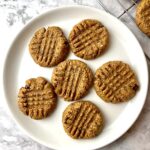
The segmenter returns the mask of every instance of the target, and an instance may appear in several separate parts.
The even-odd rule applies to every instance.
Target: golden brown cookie
[[[101,55],[101,53],[105,51],[108,45],[109,41],[109,37],[107,29],[102,25],[99,21],[91,19],[87,19],[82,21],[81,22],[74,26],[69,36],[69,41],[72,52],[76,54],[75,55],[84,59],[93,59]]]
[[[136,91],[137,91],[139,86],[138,83],[137,79],[134,73],[129,66],[129,65],[120,61],[111,61],[104,64],[99,68],[97,70],[95,76],[94,86],[97,94],[99,96],[105,101],[107,102],[116,103],[127,101],[133,97],[134,95],[135,97]]]
[[[149,36],[150,36],[150,0],[141,0],[136,9],[136,22],[138,26],[143,32]]]
[[[39,78],[32,78],[26,81],[26,85],[19,90],[18,97],[18,104],[19,108],[25,115],[29,115],[31,118],[36,119],[42,119],[46,117],[53,111],[56,106],[56,95],[52,86],[47,80],[42,77],[37,77]]]
[[[86,95],[88,91],[91,86],[93,80],[93,76],[92,72],[88,66],[84,63],[78,60],[67,60],[65,61],[60,63],[54,70],[52,76],[52,80],[51,80],[54,87],[56,93],[60,96],[64,98],[65,100],[70,101],[78,100],[79,99]]]
[[[65,59],[69,51],[68,43],[61,29],[58,27],[52,26],[54,27],[49,27],[46,29],[43,27],[36,31],[33,37],[30,42],[29,46],[29,50],[32,57],[35,62],[41,66],[45,67],[49,67],[57,65],[59,63]]]
[[[63,113],[63,115],[62,120],[64,129],[67,134],[73,138],[78,139],[83,139],[92,138],[96,136],[101,132],[103,128],[104,122],[102,115],[100,111],[96,105],[88,101],[79,101],[71,104],[67,107]]]

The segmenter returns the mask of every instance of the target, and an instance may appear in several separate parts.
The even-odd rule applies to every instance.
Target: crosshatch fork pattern
[[[96,71],[95,88],[98,94],[105,98],[106,99],[111,101],[112,103],[113,101],[117,102],[126,100],[131,97],[135,94],[134,89],[135,91],[138,86],[137,83],[136,78],[133,72],[129,67],[128,65],[118,61],[119,62],[115,62],[115,64],[111,64],[111,63],[106,64],[102,67]],[[127,94],[126,92],[125,96],[126,95],[124,98],[124,92],[122,91],[126,91],[130,92]],[[134,94],[131,94],[132,93]]]
[[[95,20],[92,20],[88,19],[86,20],[85,20],[76,25],[71,32],[69,38],[71,47],[73,52],[78,56],[85,59],[90,59],[94,58],[98,56],[106,49],[108,41],[108,33],[105,27],[99,22]]]

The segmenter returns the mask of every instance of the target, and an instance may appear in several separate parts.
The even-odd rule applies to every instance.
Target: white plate
[[[9,49],[4,68],[4,88],[6,99],[7,104],[10,111],[17,123],[30,137],[39,142],[51,148],[64,150],[83,150],[94,149],[102,147],[110,143],[118,138],[130,128],[139,115],[141,111],[145,101],[148,87],[148,74],[147,65],[142,49],[138,42],[134,36],[126,26],[118,20],[112,16],[100,10],[93,8],[81,6],[71,6],[67,7],[63,7],[54,9],[47,12],[39,16],[24,27],[14,40],[12,44]],[[140,89],[132,100],[126,103],[118,104],[110,104],[106,103],[98,97],[92,88],[90,92],[84,99],[93,101],[102,111],[105,117],[105,127],[102,133],[97,137],[92,139],[86,140],[75,140],[70,138],[64,131],[62,125],[62,113],[66,106],[71,103],[63,101],[63,99],[59,98],[58,103],[57,109],[51,116],[46,119],[37,121],[29,118],[24,115],[18,110],[17,103],[17,95],[19,88],[23,86],[26,79],[33,77],[41,76],[46,77],[49,81],[50,79],[53,68],[43,68],[34,63],[29,53],[28,48],[28,44],[34,32],[39,28],[43,26],[47,27],[53,25],[61,27],[65,33],[67,37],[73,25],[86,18],[93,18],[99,20],[108,28],[110,35],[110,45],[108,50],[105,54],[98,58],[94,60],[84,61],[92,68],[93,72],[100,66],[104,63],[111,60],[121,60],[131,65],[137,75],[140,85]],[[69,59],[79,59],[74,54],[70,52]]]

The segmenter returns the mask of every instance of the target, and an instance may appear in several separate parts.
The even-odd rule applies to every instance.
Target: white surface
[[[42,143],[48,146],[57,148],[64,149],[85,149],[89,149],[94,148],[105,145],[124,133],[137,117],[144,103],[145,98],[147,89],[148,78],[147,77],[147,70],[144,56],[140,47],[133,35],[131,33],[124,25],[114,18],[103,12],[90,8],[91,10],[89,12],[88,8],[77,8],[73,8],[61,9],[55,10],[40,17],[29,24],[20,34],[16,39],[13,44],[7,58],[5,73],[6,77],[4,81],[8,99],[7,100],[11,111],[15,118],[30,135],[35,138]],[[34,32],[38,27],[49,25],[57,25],[63,28],[66,34],[67,35],[74,24],[84,18],[91,18],[100,19],[103,23],[108,29],[110,33],[111,39],[111,43],[108,51],[102,56],[95,60],[90,61],[86,61],[93,70],[94,71],[102,64],[107,61],[116,59],[118,60],[122,60],[130,64],[134,69],[137,75],[140,82],[140,89],[135,98],[131,101],[127,103],[116,105],[108,104],[102,101],[95,93],[92,89],[90,94],[83,99],[90,99],[99,106],[104,114],[106,121],[106,126],[102,134],[97,138],[90,140],[86,140],[76,141],[69,138],[64,132],[62,128],[61,121],[61,113],[65,107],[68,103],[61,100],[59,101],[57,109],[52,116],[47,119],[39,121],[34,121],[29,118],[24,116],[18,111],[16,103],[17,92],[19,88],[23,85],[25,80],[31,77],[43,76],[49,79],[51,74],[52,68],[48,69],[40,67],[34,63],[28,52],[28,48],[27,47],[29,40]],[[70,54],[69,58],[78,58],[71,54]],[[146,75],[145,78],[141,78],[143,73]],[[138,67],[142,65],[142,68]],[[76,146],[72,145],[76,144]]]

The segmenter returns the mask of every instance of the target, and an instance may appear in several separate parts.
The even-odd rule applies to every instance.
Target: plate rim
[[[100,13],[104,13],[110,16],[114,19],[119,21],[122,26],[124,26],[132,34],[133,38],[137,41],[138,47],[140,47],[142,53],[140,54],[143,54],[143,59],[145,62],[147,82],[145,96],[144,94],[143,102],[137,114],[132,121],[126,128],[126,130],[122,130],[124,131],[120,133],[119,136],[115,136],[115,137],[108,141],[103,144],[101,144],[102,146],[97,145],[92,149],[96,149],[104,147],[110,144],[118,139],[129,130],[134,123],[135,123],[139,116],[144,106],[148,92],[149,82],[149,77],[148,66],[146,58],[144,54],[143,49],[138,40],[131,30],[122,22],[112,15],[108,13],[103,10],[91,6],[77,5],[69,5],[65,6],[60,6],[55,8],[51,8],[51,9],[40,14],[33,18],[25,25],[20,29],[14,37],[14,39],[9,43],[11,43],[8,49],[7,50],[4,60],[2,71],[3,70],[2,80],[3,79],[2,89],[4,94],[4,104],[7,110],[7,111],[11,117],[20,129],[22,131],[30,138],[39,143],[45,146],[54,149],[61,150],[63,150],[55,146],[50,144],[48,145],[43,141],[30,134],[24,127],[22,127],[13,114],[10,108],[9,109],[9,105],[7,102],[8,97],[7,96],[5,84],[5,72],[6,68],[7,60],[9,53],[11,50],[11,48],[16,40],[23,31],[35,21],[41,17],[41,18],[46,15],[55,11],[68,8],[83,8],[90,9],[94,11],[96,11]],[[92,150],[90,149],[85,149],[88,150]]]

